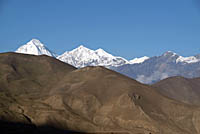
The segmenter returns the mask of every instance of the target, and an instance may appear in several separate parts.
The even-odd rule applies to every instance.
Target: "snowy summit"
[[[128,61],[121,57],[116,57],[106,52],[102,49],[100,48],[96,50],[92,50],[87,48],[82,45],[77,48],[71,51],[68,51],[61,55],[57,57],[60,60],[67,63],[72,65],[78,68],[79,68],[87,66],[103,66],[107,67],[114,66],[119,66],[128,63]]]
[[[43,43],[36,39],[31,39],[27,44],[23,45],[16,50],[17,53],[22,53],[36,55],[46,55],[54,57],[64,62],[74,66],[78,68],[86,67],[87,66],[103,66],[109,68],[122,66],[126,64],[141,64],[147,60],[153,58],[145,56],[140,58],[135,58],[129,61],[121,57],[111,55],[102,49],[100,48],[96,50],[93,50],[86,47],[82,45],[70,51],[67,51],[63,54],[58,56],[47,48]],[[168,61],[168,62],[171,61],[175,62],[177,64],[190,64],[200,62],[200,55],[187,57],[183,57],[178,55],[178,54],[171,51],[167,51],[163,55],[159,56]]]
[[[28,54],[37,55],[46,55],[54,57],[56,57],[56,54],[55,54],[51,51],[43,44],[38,40],[37,39],[33,39],[31,40],[26,44],[18,48],[15,52],[20,53]]]
[[[130,64],[137,64],[142,63],[150,58],[146,56],[139,58],[134,58],[134,59],[129,61]]]

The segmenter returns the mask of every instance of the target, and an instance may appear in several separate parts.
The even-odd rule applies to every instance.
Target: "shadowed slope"
[[[200,111],[198,108],[178,102],[162,96],[155,89],[150,86],[144,85],[134,80],[115,72],[102,67],[88,67],[80,69],[76,69],[55,59],[45,56],[33,56],[14,54],[1,54],[0,59],[1,66],[0,73],[1,73],[0,80],[1,83],[0,88],[2,92],[0,92],[0,118],[3,120],[33,124],[37,126],[47,125],[50,124],[57,128],[85,132],[113,132],[117,131],[124,132],[130,132],[134,134],[200,134]],[[8,82],[7,78],[9,74],[15,77]],[[12,63],[14,64],[14,68],[11,67]],[[9,70],[6,68],[12,68]]]
[[[190,79],[182,77],[172,77],[161,81],[153,85],[155,87],[157,87],[159,92],[164,95],[169,97],[180,101],[186,103],[195,105],[199,105],[200,107],[200,78],[196,78]]]
[[[12,53],[4,53],[0,54],[0,76],[1,74],[0,80],[1,90],[5,90],[11,91],[13,95],[14,93],[23,95],[31,92],[33,93],[37,91],[38,92],[45,92],[49,88],[60,80],[62,80],[62,77],[68,73],[69,72],[75,70],[75,68],[70,65],[64,63],[59,61],[54,58],[47,56],[44,55],[40,56],[34,56],[22,54]]]
[[[83,134],[83,132],[78,132],[66,130],[56,128],[50,125],[40,126],[36,126],[33,124],[29,124],[13,122],[3,121],[0,120],[0,128],[1,134],[47,134],[45,133],[52,134]]]

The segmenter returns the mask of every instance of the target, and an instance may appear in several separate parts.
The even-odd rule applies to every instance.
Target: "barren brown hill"
[[[88,67],[80,69],[76,69],[53,58],[45,56],[34,56],[11,53],[0,54],[0,118],[4,121],[23,123],[35,125],[37,128],[41,126],[48,125],[61,129],[92,133],[114,133],[118,132],[138,134],[200,134],[200,109],[194,106],[185,104],[168,98],[163,96],[150,86],[142,84],[125,76],[102,67]]]
[[[200,106],[200,78],[195,78],[191,79],[182,77],[172,77],[163,80],[153,85],[155,87],[157,87],[159,92],[164,95],[169,97],[180,101],[186,103]]]

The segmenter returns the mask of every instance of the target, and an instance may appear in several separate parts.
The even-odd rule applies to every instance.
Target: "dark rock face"
[[[11,53],[0,54],[0,119],[7,122],[20,123],[31,125],[36,132],[43,126],[49,126],[61,130],[67,130],[84,133],[122,133],[145,134],[200,134],[200,109],[195,106],[191,106],[165,97],[159,94],[152,86],[144,85],[134,80],[102,67],[88,67],[80,69],[76,69],[69,65],[61,62],[53,58],[45,56],[34,56]],[[51,132],[52,128],[48,131]]]
[[[154,83],[166,78],[174,76],[182,76],[188,78],[200,77],[200,62],[193,63],[177,62],[176,61],[179,56],[170,52],[168,52],[160,56],[156,56],[149,59],[140,64],[125,65],[117,67],[112,67],[111,69],[137,80],[143,83],[150,84]],[[195,56],[198,58],[199,56],[200,55]]]

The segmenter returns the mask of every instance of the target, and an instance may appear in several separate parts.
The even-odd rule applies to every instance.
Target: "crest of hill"
[[[72,66],[62,62],[52,57],[51,57],[44,55],[36,56],[32,55],[22,54],[10,52],[11,53],[1,53],[0,56],[0,67],[1,73],[0,82],[3,89],[8,89],[12,91],[14,93],[15,91],[19,93],[24,92],[34,92],[35,90],[40,91],[44,91],[42,89],[50,87],[57,81],[62,79],[62,76],[76,69]]]

